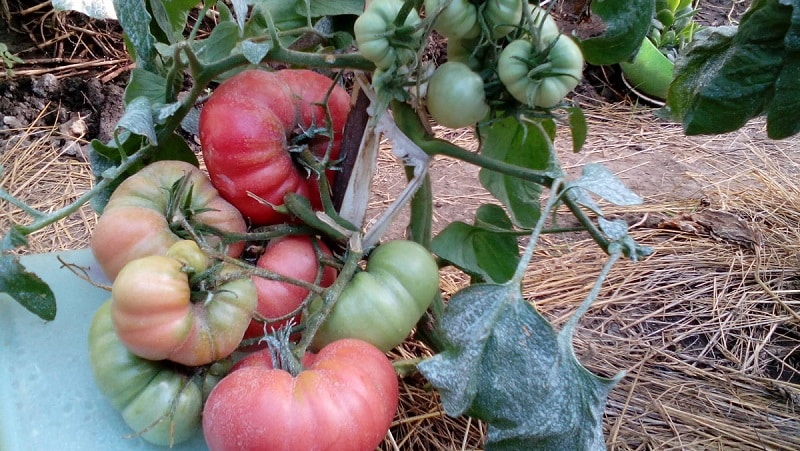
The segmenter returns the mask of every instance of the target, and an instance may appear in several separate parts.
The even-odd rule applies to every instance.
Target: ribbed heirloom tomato
[[[210,377],[202,378],[190,372],[188,368],[181,368],[170,362],[161,362],[143,359],[130,352],[117,336],[111,317],[111,301],[106,301],[95,313],[88,333],[89,358],[94,378],[100,391],[121,415],[126,424],[136,433],[149,442],[165,446],[179,443],[193,436],[199,427],[203,403],[203,385]]]
[[[398,380],[390,361],[381,351],[363,341],[347,339],[331,343],[316,354],[306,354],[302,361],[303,369],[293,376],[289,371],[274,368],[269,350],[263,350],[250,356],[238,364],[212,391],[203,410],[203,432],[211,451],[233,450],[240,451],[262,450],[281,451],[316,450],[339,451],[372,451],[379,445],[390,426],[398,405]]]
[[[163,255],[170,246],[184,238],[176,233],[182,229],[176,219],[192,215],[191,222],[198,223],[226,232],[245,233],[246,224],[240,212],[219,195],[206,174],[191,164],[179,161],[158,161],[147,166],[121,183],[114,191],[96,225],[91,238],[91,247],[93,254],[106,276],[113,281],[123,266],[131,260],[149,255]],[[237,257],[243,252],[244,243],[239,242],[228,246],[228,256]],[[198,231],[212,245],[219,244],[220,238],[199,227]],[[172,190],[183,179],[185,183],[183,190]],[[186,212],[181,209],[184,205],[188,207]]]
[[[154,255],[131,261],[121,270],[112,287],[112,317],[115,329],[121,341],[136,355],[151,360],[170,360],[188,366],[204,365],[229,356],[239,345],[258,302],[255,287],[250,278],[239,278],[217,284],[212,280],[200,285],[202,290],[196,291],[190,282],[189,275],[205,271],[199,249],[193,242],[185,247],[182,241],[173,255],[169,249],[166,256]],[[229,269],[223,267],[217,276],[224,278]]]
[[[255,225],[275,224],[286,220],[286,216],[269,205],[282,205],[286,192],[295,192],[309,199],[316,208],[320,205],[317,175],[297,166],[290,155],[291,148],[300,149],[305,145],[319,158],[329,152],[330,160],[338,157],[344,127],[350,106],[349,94],[331,79],[313,71],[287,69],[274,72],[253,69],[241,72],[222,83],[211,95],[201,111],[199,122],[199,132],[203,156],[211,181],[223,197],[235,206]],[[328,115],[332,122],[330,130],[326,130]],[[250,193],[265,201],[267,205],[252,197]]]
[[[439,274],[436,262],[428,250],[420,244],[405,240],[395,240],[380,245],[370,254],[365,271],[358,272],[342,291],[332,311],[315,335],[312,344],[313,349],[320,349],[332,342],[345,338],[356,338],[367,342],[386,352],[401,343],[408,335],[430,305],[439,290]],[[316,301],[310,308],[311,312],[320,307]]]

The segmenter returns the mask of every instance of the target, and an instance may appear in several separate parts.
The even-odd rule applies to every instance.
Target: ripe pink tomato
[[[207,444],[212,451],[287,450],[372,451],[380,444],[390,426],[396,412],[399,394],[397,377],[390,362],[384,353],[368,343],[354,339],[345,339],[329,344],[317,354],[306,354],[302,362],[304,369],[295,375],[282,369],[275,369],[267,349],[254,354],[238,364],[210,393],[203,412],[203,430]]]

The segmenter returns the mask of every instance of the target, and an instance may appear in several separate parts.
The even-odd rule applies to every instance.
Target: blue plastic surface
[[[169,449],[150,444],[140,438],[130,437],[133,432],[126,426],[121,417],[99,392],[94,383],[88,359],[87,338],[89,325],[95,311],[110,295],[107,291],[93,286],[63,267],[57,258],[89,269],[89,275],[95,282],[108,283],[88,250],[26,256],[21,259],[23,265],[46,281],[55,292],[58,310],[55,321],[44,322],[5,296],[0,296],[0,451],[74,450],[87,451]],[[207,450],[200,431],[194,438],[173,448],[179,450]]]

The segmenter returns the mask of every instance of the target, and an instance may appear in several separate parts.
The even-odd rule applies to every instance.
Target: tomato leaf
[[[139,68],[135,68],[131,71],[131,75],[126,87],[123,98],[126,105],[131,103],[136,97],[145,97],[155,103],[166,103],[166,93],[167,81],[165,77]]]
[[[473,277],[483,281],[502,282],[509,280],[513,275],[519,260],[519,248],[514,234],[505,233],[514,227],[502,208],[497,205],[487,204],[479,207],[476,213],[475,226],[456,221],[452,222],[432,240],[431,248],[435,254]]]
[[[141,96],[134,99],[127,105],[124,113],[117,123],[116,127],[129,131],[134,134],[144,136],[154,145],[158,144],[153,117],[153,113],[150,100],[146,97]]]
[[[479,130],[483,144],[482,155],[529,169],[546,170],[551,168],[554,149],[551,138],[545,129],[534,124],[523,125],[511,116],[482,126]],[[538,219],[540,214],[539,199],[543,189],[539,184],[481,168],[479,179],[483,186],[508,209],[514,224],[524,228],[531,228]]]
[[[586,140],[588,132],[588,127],[584,113],[582,109],[578,107],[567,107],[568,119],[572,136],[573,150],[574,153],[578,153],[582,148]]]
[[[797,112],[800,107],[800,83],[798,83],[798,74],[800,74],[800,3],[796,2],[792,13],[791,25],[784,41],[786,45],[783,66],[776,80],[775,92],[780,93],[774,97],[767,111],[767,133],[771,138],[779,139],[791,136],[800,132],[800,122],[797,118]]]
[[[50,321],[56,318],[56,302],[54,293],[46,283],[36,275],[25,270],[24,266],[20,263],[18,257],[8,254],[0,254],[0,299],[5,298],[14,300],[33,313],[44,320]]]
[[[602,35],[582,40],[580,44],[587,62],[596,65],[603,65],[614,64],[632,57],[645,38],[651,26],[651,20],[655,13],[655,0],[606,0],[591,2],[591,11],[602,19],[607,28]]]
[[[584,166],[581,177],[571,184],[585,189],[595,194],[616,205],[624,206],[637,205],[642,203],[642,198],[634,193],[628,188],[609,170],[601,164],[592,163]]]
[[[241,43],[242,53],[249,62],[253,64],[259,64],[261,61],[267,54],[273,45],[269,42],[258,43],[247,40]]]
[[[161,1],[149,1],[148,3],[155,23],[163,33],[166,42],[175,43],[182,40],[189,12],[198,4],[198,0],[172,0],[167,2]]]
[[[488,422],[486,450],[569,450],[605,450],[602,428],[602,414],[608,393],[621,375],[609,380],[592,374],[576,358],[572,344],[572,328],[564,328],[557,334],[547,320],[530,304],[523,299],[519,284],[514,282],[502,285],[472,285],[456,293],[450,300],[441,321],[441,328],[449,345],[445,351],[421,362],[418,367],[422,373],[441,394],[443,407],[449,416],[468,415]]]
[[[194,46],[196,55],[203,63],[210,64],[217,62],[230,55],[239,43],[239,30],[238,25],[234,22],[220,22],[212,31],[208,38],[201,41]]]
[[[800,45],[797,41],[800,33],[800,4],[788,5],[786,1],[772,0],[755,1],[742,17],[738,27],[730,26],[701,29],[675,65],[675,77],[670,87],[667,103],[671,113],[682,122],[686,134],[719,134],[739,129],[751,119],[766,113],[768,136],[775,139],[785,138],[800,131],[800,122],[796,118],[796,111],[800,101],[800,89],[797,85],[797,72],[800,67]]]
[[[150,23],[152,18],[146,7],[145,2],[140,0],[114,0],[114,7],[118,17],[120,24],[124,30],[125,34],[133,49],[133,55],[136,66],[142,69],[153,72],[159,72],[156,63],[156,57],[157,53],[155,47],[156,40],[150,31]]]

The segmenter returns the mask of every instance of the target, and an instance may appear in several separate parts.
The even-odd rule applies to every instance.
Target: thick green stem
[[[407,235],[410,240],[417,242],[430,249],[432,235],[433,209],[432,211],[433,197],[430,175],[426,173],[423,181],[419,188],[414,194],[410,202],[410,219],[407,231]],[[414,178],[414,167],[409,166],[405,166],[406,178],[410,181]]]
[[[344,288],[350,281],[359,267],[358,265],[363,255],[360,242],[358,242],[360,235],[354,235],[342,268],[336,280],[324,293],[322,297],[322,307],[308,318],[304,334],[294,351],[295,356],[302,357],[310,345],[317,331],[332,311],[336,302]]]

